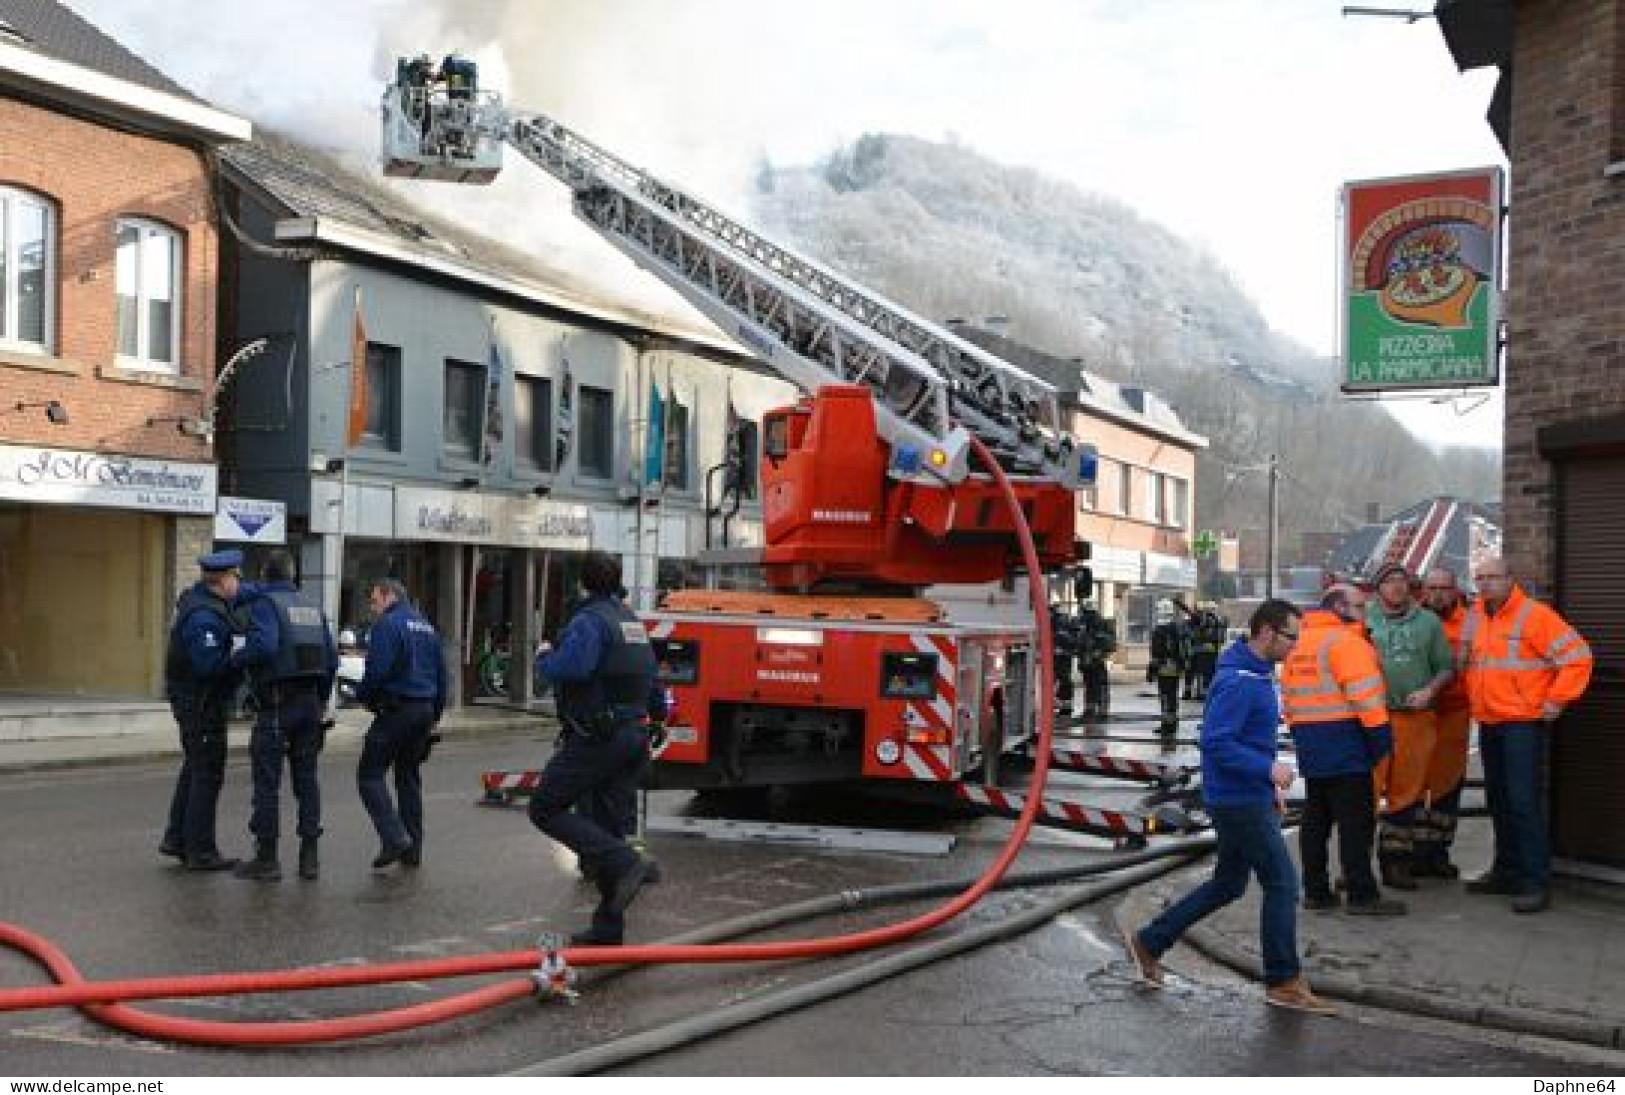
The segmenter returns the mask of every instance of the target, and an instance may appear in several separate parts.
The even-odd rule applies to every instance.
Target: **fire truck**
[[[457,87],[423,73],[426,66],[403,60],[382,102],[383,169],[389,176],[481,184],[496,178],[507,146],[569,188],[575,214],[641,267],[657,276],[805,396],[763,416],[760,469],[764,530],[759,589],[694,589],[670,592],[644,616],[672,704],[656,775],[663,788],[715,789],[858,781],[993,787],[1003,758],[1028,747],[1035,736],[1036,629],[1029,613],[1015,622],[973,621],[922,594],[928,587],[1007,582],[1020,567],[1017,534],[1004,497],[986,468],[973,466],[972,435],[986,447],[1012,484],[1045,571],[1074,567],[1089,551],[1075,536],[1075,492],[1093,482],[1096,453],[1062,429],[1054,387],[759,233],[688,193],[634,166],[545,115],[508,108],[463,61]]]

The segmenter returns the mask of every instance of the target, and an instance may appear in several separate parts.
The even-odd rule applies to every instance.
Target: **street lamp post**
[[[1266,565],[1265,598],[1274,598],[1278,572],[1279,482],[1280,475],[1278,457],[1271,453],[1267,464],[1268,480],[1267,523],[1266,536]]]

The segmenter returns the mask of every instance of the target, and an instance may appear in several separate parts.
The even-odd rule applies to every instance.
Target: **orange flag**
[[[351,375],[350,399],[348,413],[347,445],[351,447],[358,446],[366,431],[369,396],[367,368],[367,339],[361,309],[361,294],[358,286],[355,295],[350,371]]]

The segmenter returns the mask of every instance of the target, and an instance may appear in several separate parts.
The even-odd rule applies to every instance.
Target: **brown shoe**
[[[1291,980],[1266,989],[1266,1003],[1273,1006],[1327,1016],[1337,1015],[1338,1011],[1335,1005],[1313,993],[1303,976],[1299,976]]]
[[[1163,987],[1164,974],[1157,959],[1151,955],[1139,939],[1137,932],[1123,925],[1119,925],[1126,951],[1135,967],[1138,981],[1150,988],[1159,989]]]

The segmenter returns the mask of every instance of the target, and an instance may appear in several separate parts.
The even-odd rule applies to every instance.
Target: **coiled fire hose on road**
[[[423,1004],[386,1011],[328,1019],[278,1022],[219,1022],[156,1014],[128,1006],[127,1001],[265,992],[296,991],[507,972],[535,968],[541,957],[536,949],[353,968],[203,975],[95,982],[83,978],[66,954],[44,937],[0,921],[0,940],[34,957],[60,981],[59,985],[0,990],[0,1012],[76,1005],[101,1022],[144,1036],[200,1044],[251,1046],[286,1046],[338,1041],[390,1033],[457,1018],[532,994],[536,986],[529,978],[505,982]],[[983,444],[973,437],[971,446],[1003,492],[1020,543],[1039,642],[1037,664],[1039,737],[1030,793],[1010,835],[997,857],[971,885],[945,904],[911,919],[851,934],[784,942],[745,944],[676,944],[569,948],[561,953],[573,966],[753,962],[833,956],[889,945],[931,930],[970,908],[999,883],[1025,843],[1037,814],[1049,768],[1053,717],[1052,638],[1042,576],[1030,530],[1006,475]]]

